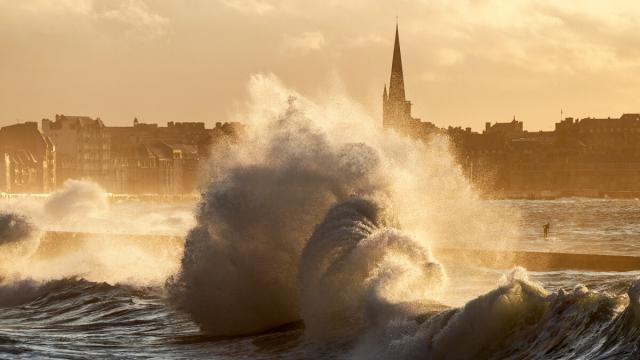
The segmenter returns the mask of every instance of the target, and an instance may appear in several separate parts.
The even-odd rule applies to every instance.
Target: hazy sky
[[[414,102],[414,115],[442,126],[459,125],[481,129],[486,121],[509,121],[515,114],[528,130],[552,129],[562,110],[568,116],[618,116],[624,112],[640,112],[640,8],[636,0],[605,1],[601,0],[560,1],[542,0],[397,0],[317,0],[0,0],[0,125],[51,117],[56,113],[99,116],[108,124],[129,124],[135,116],[146,122],[204,121],[211,125],[217,121],[240,120],[233,116],[246,95],[245,88],[251,73],[273,73],[289,86],[312,97],[338,87],[343,88],[376,118],[380,119],[382,86],[388,81],[393,43],[395,16],[399,15],[407,97]]]

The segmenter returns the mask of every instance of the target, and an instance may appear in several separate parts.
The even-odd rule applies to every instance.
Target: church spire
[[[391,99],[403,101],[405,100],[405,95],[403,74],[402,63],[399,38],[398,23],[396,23],[396,29],[395,40],[392,64],[391,74],[389,88],[389,96]]]

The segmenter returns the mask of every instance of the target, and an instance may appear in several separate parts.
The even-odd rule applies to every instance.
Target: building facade
[[[640,114],[624,114],[619,118],[585,118],[581,119],[567,118],[557,123],[554,131],[529,132],[524,130],[521,122],[488,124],[485,131],[481,134],[458,128],[449,128],[447,132],[451,141],[452,147],[465,171],[476,186],[487,193],[519,194],[517,196],[535,196],[542,193],[553,193],[557,196],[607,196],[640,197]]]
[[[42,134],[38,129],[37,123],[33,122],[7,126],[0,129],[0,191],[5,192],[24,193],[28,192],[45,193],[54,189],[56,185],[56,154],[55,147],[50,139]]]
[[[157,124],[142,123],[138,119],[134,119],[132,127],[107,127],[112,143],[111,149],[114,172],[114,192],[136,194],[150,193],[169,194],[185,194],[197,191],[201,182],[202,171],[208,159],[213,145],[240,137],[243,129],[239,123],[217,123],[214,129],[206,129],[204,122],[169,122],[164,127]]]
[[[42,131],[56,146],[58,178],[58,183],[62,184],[68,179],[90,179],[97,182],[109,190],[112,186],[111,147],[111,141],[103,123],[99,118],[94,119],[84,116],[75,116],[55,115],[55,122],[48,119],[42,119]]]

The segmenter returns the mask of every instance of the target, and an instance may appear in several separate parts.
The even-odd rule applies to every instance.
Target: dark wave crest
[[[577,286],[573,291],[550,293],[534,282],[528,280],[522,270],[515,270],[508,283],[467,303],[463,308],[446,310],[399,322],[385,328],[369,332],[356,349],[355,357],[361,359],[576,359],[637,359],[640,354],[640,319],[638,310],[640,281],[635,283],[629,289],[628,298],[590,291],[583,286]]]
[[[14,213],[5,213],[0,213],[0,245],[16,243],[29,237],[35,231],[35,227],[33,225],[25,216]]]

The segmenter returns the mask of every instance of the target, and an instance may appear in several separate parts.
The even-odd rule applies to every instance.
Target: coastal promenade
[[[474,266],[496,269],[508,269],[519,266],[531,271],[549,271],[574,270],[600,272],[617,272],[640,271],[640,256],[631,256],[609,255],[533,251],[454,248],[436,247],[432,249],[436,259],[444,263],[458,263]],[[42,234],[39,247],[34,255],[43,257],[62,256],[90,241],[109,241],[116,247],[118,242],[124,242],[139,247],[144,251],[164,253],[183,246],[184,238],[180,236],[137,234],[121,234],[117,233],[105,234],[47,231]]]

